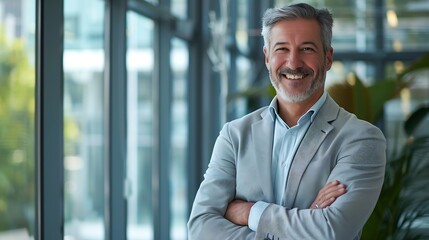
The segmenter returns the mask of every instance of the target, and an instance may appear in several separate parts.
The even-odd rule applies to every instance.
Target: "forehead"
[[[271,32],[271,42],[274,43],[278,42],[297,43],[305,41],[311,41],[318,44],[322,43],[320,26],[316,20],[312,19],[306,19],[298,18],[300,19],[287,20],[283,20],[278,22],[272,27]]]

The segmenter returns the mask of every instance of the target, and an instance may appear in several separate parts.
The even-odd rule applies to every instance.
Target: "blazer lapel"
[[[274,196],[273,189],[271,168],[272,156],[273,132],[273,122],[269,114],[269,110],[267,109],[261,113],[262,121],[255,122],[252,126],[252,135],[254,146],[254,156],[255,166],[257,167],[259,176],[256,178],[260,185],[264,194],[267,198],[266,201],[270,202],[274,202]]]
[[[288,176],[285,192],[285,207],[291,208],[293,207],[299,185],[303,174],[308,165],[311,161],[317,150],[328,134],[333,128],[330,122],[337,118],[339,108],[329,95],[325,103],[319,111],[313,122],[310,126],[295,154]]]

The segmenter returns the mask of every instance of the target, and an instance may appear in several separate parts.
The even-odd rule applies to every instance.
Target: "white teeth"
[[[304,75],[300,75],[286,74],[286,77],[289,79],[301,79],[305,76]]]

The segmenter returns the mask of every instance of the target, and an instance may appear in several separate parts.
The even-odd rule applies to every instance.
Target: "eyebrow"
[[[308,42],[304,42],[300,45],[312,45],[314,48],[318,49],[320,48],[316,45],[318,44],[315,44],[315,43],[311,41],[306,41]]]
[[[319,48],[314,42],[310,41],[306,41],[301,44],[299,45],[312,45],[314,48],[319,49]],[[279,45],[287,45],[290,43],[286,42],[277,42],[273,45],[273,49],[274,48]]]

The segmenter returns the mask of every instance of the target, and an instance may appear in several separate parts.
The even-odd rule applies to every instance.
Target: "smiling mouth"
[[[294,70],[287,68],[283,68],[285,69],[281,69],[278,73],[279,77],[286,78],[284,79],[291,80],[300,80],[307,77],[308,76],[312,75],[314,73],[309,69],[303,68],[299,68]]]
[[[283,77],[291,80],[297,80],[302,79],[308,75],[306,74],[281,74]]]

